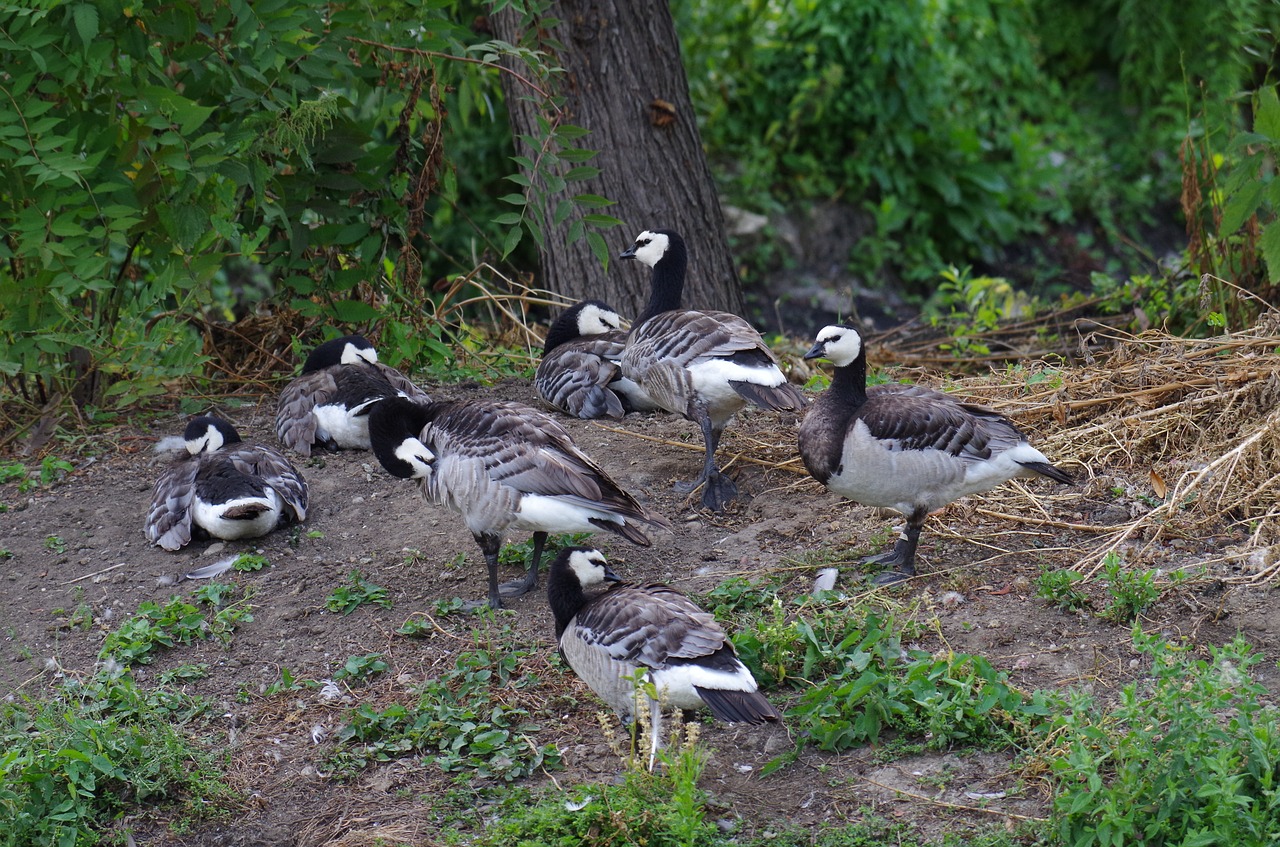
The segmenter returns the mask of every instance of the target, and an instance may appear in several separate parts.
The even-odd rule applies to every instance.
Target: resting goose
[[[170,551],[180,549],[192,540],[193,534],[228,540],[261,536],[288,522],[305,520],[308,496],[304,478],[285,456],[272,447],[244,444],[232,424],[219,418],[204,415],[188,423],[183,436],[185,451],[158,478],[144,527],[148,540]]]
[[[627,333],[623,329],[621,316],[601,300],[585,300],[563,312],[550,327],[545,342],[543,356],[536,373],[534,383],[539,396],[550,405],[568,414],[585,419],[606,417],[621,418],[629,411],[646,411],[657,408],[634,382],[622,377],[618,363],[625,345]]]
[[[702,432],[705,450],[703,473],[691,483],[679,485],[680,490],[691,491],[704,484],[702,504],[717,512],[738,494],[733,481],[718,471],[714,455],[728,420],[749,403],[773,411],[798,411],[804,407],[804,396],[788,382],[777,361],[756,330],[742,318],[728,312],[682,310],[681,303],[687,263],[686,242],[671,230],[644,231],[619,258],[636,260],[652,268],[650,297],[646,308],[633,325],[620,361],[622,374],[636,382],[659,407],[697,422]]]
[[[369,419],[372,448],[382,466],[395,477],[417,479],[424,499],[460,513],[486,558],[489,578],[489,605],[501,609],[502,596],[516,597],[536,587],[541,551],[549,533],[610,531],[642,547],[651,545],[646,529],[670,529],[665,519],[648,511],[575,446],[567,430],[547,415],[517,403],[497,401],[455,401],[418,405],[405,398],[390,398],[375,405]],[[535,546],[525,579],[500,587],[497,578],[499,550],[508,531],[532,531]]]
[[[600,551],[586,547],[564,548],[549,566],[547,591],[560,652],[575,673],[629,725],[635,718],[639,690],[634,680],[638,672],[644,673],[643,681],[652,683],[661,702],[650,702],[652,756],[659,738],[661,705],[690,710],[706,706],[717,719],[731,723],[759,724],[780,720],[780,713],[763,695],[748,668],[737,658],[733,645],[714,617],[676,590],[663,584],[636,585],[622,582],[607,565]],[[607,581],[614,584],[602,592],[586,593]]]
[[[333,451],[340,449],[369,449],[368,414],[371,404],[390,396],[405,396],[419,403],[430,402],[429,396],[398,371],[378,361],[376,350],[364,336],[351,335],[330,340],[319,345],[309,354],[300,374],[282,392],[278,402],[276,433],[284,445],[304,456],[310,456],[314,445]]]
[[[823,327],[805,358],[827,358],[836,366],[830,387],[812,404],[798,430],[799,451],[809,473],[835,493],[864,505],[895,509],[907,517],[906,530],[890,552],[866,560],[892,568],[875,579],[878,584],[889,584],[915,575],[914,559],[921,529],[928,514],[963,496],[988,490],[1012,478],[1042,476],[1067,485],[1074,480],[1029,443],[1011,421],[996,412],[923,387],[896,385],[866,386],[866,353],[857,330],[847,326]]]

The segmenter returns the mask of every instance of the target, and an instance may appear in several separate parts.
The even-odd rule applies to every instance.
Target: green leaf
[[[597,232],[591,231],[586,234],[587,241],[596,259],[600,264],[603,269],[608,270],[611,253],[603,237]]]
[[[1230,196],[1226,203],[1223,212],[1221,233],[1226,234],[1234,233],[1243,225],[1246,220],[1256,212],[1263,199],[1266,186],[1257,180],[1244,186],[1242,190]]]
[[[1257,103],[1254,130],[1268,137],[1273,144],[1280,144],[1280,100],[1274,86],[1265,86],[1257,92]]]
[[[72,11],[73,21],[81,42],[86,46],[92,43],[99,33],[99,17],[97,8],[87,2],[75,7]]]
[[[517,225],[512,227],[508,231],[504,240],[502,254],[504,259],[513,252],[521,240],[523,233],[523,228]]]
[[[1274,283],[1280,280],[1280,220],[1269,222],[1263,229],[1260,240],[1263,256],[1267,264],[1269,282]]]
[[[379,311],[369,304],[362,301],[350,300],[340,300],[333,303],[333,311],[335,316],[341,322],[354,324],[367,322],[375,320],[381,316]]]

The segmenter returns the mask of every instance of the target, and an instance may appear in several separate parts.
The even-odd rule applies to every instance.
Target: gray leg
[[[534,550],[524,579],[510,581],[501,585],[500,590],[503,597],[510,599],[524,595],[537,587],[537,578],[540,561],[548,533],[540,531],[533,533]]]
[[[865,559],[863,563],[885,565],[888,569],[873,578],[872,583],[879,586],[888,585],[903,581],[915,575],[915,556],[922,525],[928,514],[927,510],[921,506],[909,516],[903,537],[898,540],[891,551]]]

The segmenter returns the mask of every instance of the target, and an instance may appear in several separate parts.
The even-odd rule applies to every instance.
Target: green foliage
[[[537,676],[522,672],[521,663],[531,653],[514,645],[514,633],[504,628],[496,643],[459,653],[451,670],[422,684],[413,703],[391,705],[381,709],[365,703],[348,713],[346,724],[340,729],[332,762],[336,773],[351,776],[367,765],[415,753],[426,753],[445,772],[465,771],[508,782],[560,764],[560,753],[554,744],[537,745],[532,735],[540,729],[527,709],[510,705],[512,693],[538,685]]]
[[[330,324],[376,332],[388,362],[444,360],[450,351],[431,280],[474,267],[477,255],[508,253],[518,239],[507,222],[493,221],[510,203],[499,199],[513,144],[501,110],[493,110],[500,59],[512,58],[534,101],[555,109],[551,54],[476,38],[471,6],[397,1],[372,5],[198,2],[123,7],[117,0],[89,0],[75,5],[0,9],[0,62],[7,70],[0,115],[0,369],[8,388],[34,406],[61,392],[83,406],[129,404],[166,393],[164,382],[188,375],[204,362],[203,316],[226,321],[264,301]],[[547,179],[581,179],[592,153],[575,145],[584,133],[559,116],[529,139],[556,168]],[[571,222],[581,231],[610,223],[591,213]],[[525,215],[524,225],[541,240],[537,221]],[[608,201],[585,198],[576,205],[597,207]]]
[[[705,753],[692,744],[662,755],[666,767],[652,773],[642,768],[627,768],[621,784],[577,786],[567,796],[557,793],[530,804],[522,798],[504,803],[497,821],[473,842],[478,847],[502,845],[506,847],[576,847],[583,844],[641,844],[656,847],[710,847],[726,843],[709,814],[707,794],[696,786],[705,764]]]
[[[852,257],[859,270],[874,274],[887,262],[910,279],[925,280],[946,256],[981,257],[993,246],[1042,228],[1045,219],[1065,217],[1069,210],[1060,187],[1065,177],[1042,126],[1058,89],[1038,64],[1029,5],[970,0],[944,7],[924,0],[890,5],[854,0],[757,1],[728,7],[712,2],[695,3],[678,19],[695,105],[703,116],[702,134],[731,201],[756,209],[770,198],[779,204],[843,196],[864,204],[877,226],[874,236],[863,239],[865,255]]]
[[[584,545],[590,543],[591,533],[574,533],[572,534],[550,535],[545,542],[541,561],[543,567],[562,550],[567,547]],[[509,543],[499,551],[499,564],[525,566],[531,561],[533,550],[533,543],[531,539],[526,541]]]
[[[1250,678],[1250,668],[1259,660],[1241,640],[1209,650],[1210,660],[1196,659],[1182,649],[1134,628],[1135,648],[1152,662],[1148,677],[1125,687],[1118,704],[1100,704],[1089,695],[1079,695],[1052,720],[1049,730],[1054,749],[1046,753],[1058,788],[1053,805],[1056,830],[1062,843],[1076,847],[1117,847],[1130,844],[1233,845],[1253,847],[1274,844],[1280,836],[1280,722],[1266,689]]]
[[[153,601],[144,601],[139,607],[137,613],[125,621],[105,638],[99,657],[126,667],[149,663],[157,650],[216,637],[228,642],[238,625],[254,620],[248,605],[250,594],[246,591],[239,601],[228,605],[227,601],[238,591],[235,587],[215,583],[196,591],[197,601],[218,609],[209,615],[195,606],[175,596],[163,606]]]
[[[1032,318],[1038,305],[1023,292],[1016,290],[1006,279],[983,276],[973,277],[969,266],[959,270],[953,266],[941,271],[942,282],[926,305],[926,311],[933,326],[944,325],[954,341],[938,345],[940,349],[949,350],[959,357],[975,354],[985,355],[991,352],[989,347],[979,339],[982,335],[995,329],[1004,321]]]
[[[325,607],[330,611],[348,615],[363,604],[370,603],[389,610],[393,605],[386,589],[367,580],[358,569],[353,569],[349,574],[346,582],[335,589],[326,600]]]
[[[183,800],[190,813],[203,818],[228,813],[239,803],[232,790],[222,781],[221,770],[211,753],[191,743],[193,720],[203,709],[199,702],[169,691],[143,692],[127,674],[116,678],[99,677],[86,682],[70,681],[51,691],[46,701],[19,700],[0,703],[0,818],[6,822],[0,833],[2,847],[43,844],[71,847],[98,844],[109,823],[122,815],[144,815],[161,802]]]
[[[1056,570],[1044,570],[1036,579],[1036,595],[1049,601],[1061,609],[1071,611],[1087,608],[1091,602],[1088,594],[1076,586],[1083,579],[1083,575],[1071,569],[1060,569]]]

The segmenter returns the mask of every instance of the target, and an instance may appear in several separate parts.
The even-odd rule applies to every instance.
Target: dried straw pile
[[[1092,575],[1106,551],[1126,546],[1130,562],[1159,541],[1173,536],[1210,543],[1225,532],[1245,530],[1248,540],[1222,552],[1218,560],[1237,563],[1240,574],[1233,581],[1264,582],[1280,576],[1280,314],[1271,312],[1251,330],[1208,339],[1181,339],[1155,330],[1129,337],[1107,329],[1112,346],[1098,356],[1087,355],[1083,366],[1061,369],[1042,363],[1022,373],[1022,384],[1012,384],[1003,372],[997,385],[991,376],[956,381],[959,393],[981,398],[1019,422],[1048,454],[1093,482],[1099,476],[1147,477],[1156,502],[1153,508],[1118,526],[1088,528],[1101,535],[1085,546],[1079,567]]]

